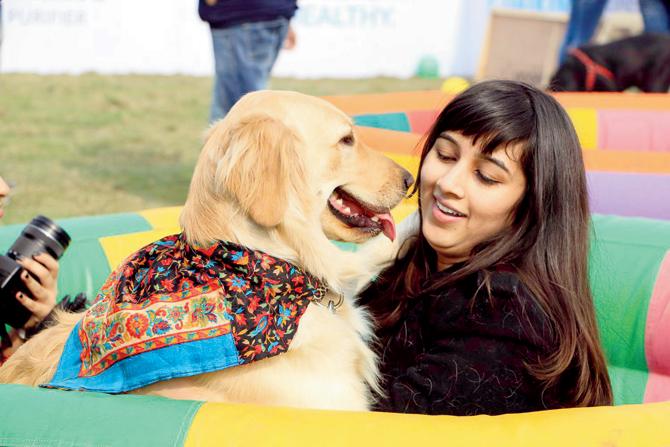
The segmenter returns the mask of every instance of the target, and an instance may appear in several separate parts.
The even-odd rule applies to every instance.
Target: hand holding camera
[[[5,256],[0,254],[0,364],[22,344],[27,331],[36,333],[46,324],[50,314],[56,306],[58,267],[58,260],[70,243],[70,236],[47,217],[39,216],[27,225]],[[12,191],[10,185],[0,176],[0,219],[4,214],[4,207],[8,202]],[[77,296],[74,300],[66,299],[62,301],[77,309],[85,307],[86,301],[84,296]],[[7,333],[6,323],[16,328]]]
[[[15,328],[27,329],[35,326],[53,309],[56,300],[58,267],[57,259],[63,254],[70,241],[69,235],[51,220],[43,216],[38,216],[29,223],[8,251],[6,256],[0,256],[0,324],[6,323]]]
[[[32,315],[25,324],[24,329],[33,328],[49,314],[56,305],[57,289],[57,282],[59,265],[57,260],[47,253],[41,253],[30,258],[20,259],[16,262],[26,270],[22,273],[21,278],[28,292],[28,296],[23,292],[17,292],[16,298]]]

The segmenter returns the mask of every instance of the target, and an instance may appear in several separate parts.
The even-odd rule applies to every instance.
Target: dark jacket
[[[482,279],[481,275],[473,275],[448,288],[417,297],[394,328],[381,335],[381,368],[386,396],[378,401],[375,410],[408,413],[465,415],[515,413],[561,407],[561,398],[570,395],[569,389],[552,388],[544,392],[543,385],[528,372],[525,362],[535,363],[548,357],[555,348],[550,336],[548,323],[539,306],[515,274],[507,272],[494,272],[491,279],[492,298],[483,287],[474,299]],[[366,302],[379,291],[373,286],[363,293],[362,302]],[[373,306],[373,314],[378,312]]]
[[[274,20],[280,17],[284,17],[290,20],[293,16],[297,8],[296,0],[199,0],[198,11],[201,19],[209,23],[212,28],[226,28],[244,23]]]

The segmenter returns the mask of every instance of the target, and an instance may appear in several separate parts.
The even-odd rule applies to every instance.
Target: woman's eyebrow
[[[458,148],[460,148],[460,146],[458,142],[451,136],[448,133],[444,132],[438,136],[438,138],[442,138],[450,142]]]
[[[511,174],[507,167],[505,166],[504,162],[500,160],[489,155],[484,154],[480,154],[480,158],[481,158],[494,164],[502,169],[509,174]]]

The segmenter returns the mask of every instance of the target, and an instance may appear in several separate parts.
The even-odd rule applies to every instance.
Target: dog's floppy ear
[[[304,170],[298,151],[299,140],[293,131],[280,121],[265,114],[257,114],[242,119],[229,128],[223,147],[223,155],[217,162],[216,181],[222,193],[227,193],[236,198],[240,207],[258,224],[265,227],[273,227],[281,222],[287,209],[292,191],[298,193],[304,180]]]

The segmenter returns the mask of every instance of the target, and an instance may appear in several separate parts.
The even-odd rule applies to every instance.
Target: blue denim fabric
[[[210,122],[223,118],[236,101],[249,92],[266,88],[270,73],[287,34],[289,21],[284,16],[270,21],[252,22],[219,29],[211,29],[215,64],[215,72],[213,94],[210,115]]]
[[[589,42],[595,31],[608,0],[572,0],[570,16],[564,40],[559,53],[559,64],[563,63],[570,49],[580,46]]]
[[[641,13],[643,17],[645,32],[666,33],[670,32],[670,0],[639,0],[639,5]]]
[[[81,355],[83,348],[79,335],[80,321],[68,337],[55,374],[49,383],[40,385],[44,387],[71,390],[83,390],[116,394],[122,393],[146,386],[159,381],[182,377],[187,377],[237,366],[241,363],[232,333],[211,338],[170,345],[131,356],[118,361],[97,375],[89,376],[80,376],[82,361]]]

